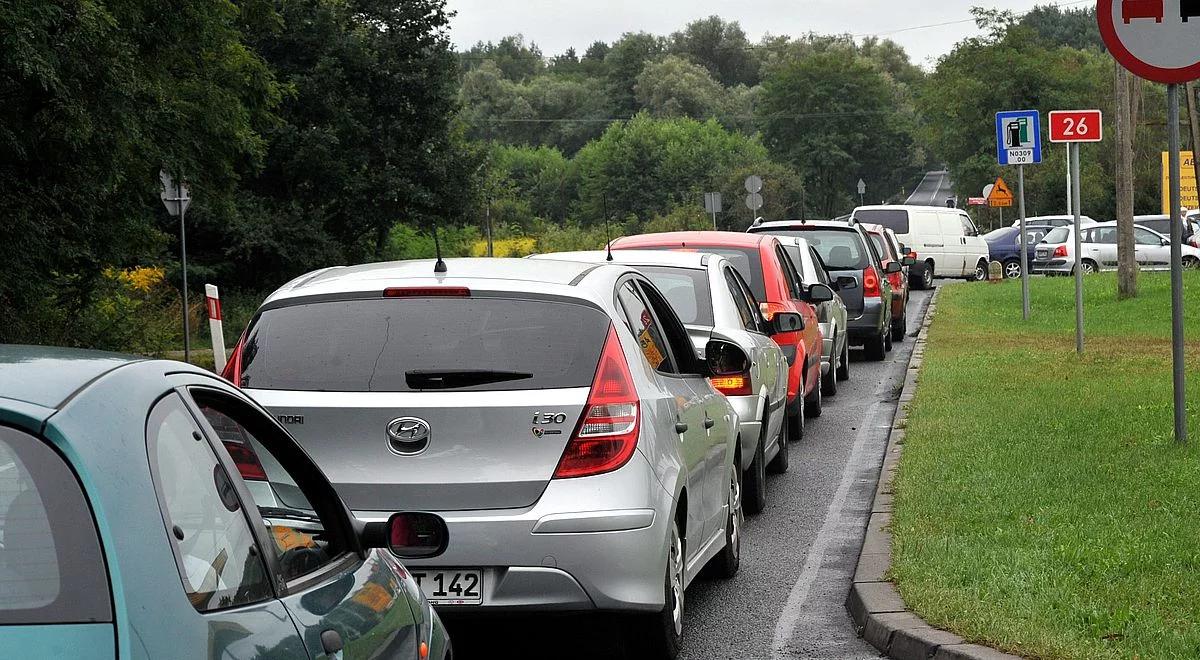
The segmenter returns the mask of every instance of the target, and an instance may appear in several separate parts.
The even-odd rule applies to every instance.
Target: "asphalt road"
[[[934,171],[927,173],[914,191],[905,202],[908,205],[935,206],[944,206],[947,199],[955,197],[948,171]]]
[[[769,477],[767,509],[747,519],[739,574],[730,581],[701,577],[686,591],[683,657],[693,660],[780,658],[857,659],[879,657],[876,651],[856,636],[844,604],[865,531],[890,428],[913,344],[912,338],[897,344],[883,363],[865,362],[859,350],[852,350],[851,380],[842,382],[837,396],[826,398],[822,418],[809,420],[805,438],[791,446],[791,469],[787,474]],[[636,649],[621,648],[620,621],[588,617],[522,617],[481,620],[477,618],[448,620],[457,660],[504,657],[511,653],[540,658],[601,658],[638,657]],[[913,291],[908,309],[910,332],[915,335],[932,292]]]

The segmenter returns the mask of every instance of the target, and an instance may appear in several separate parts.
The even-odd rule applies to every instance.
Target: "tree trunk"
[[[1134,102],[1131,96],[1131,75],[1121,65],[1116,65],[1115,102],[1117,113],[1116,208],[1118,252],[1118,299],[1137,297],[1138,290],[1138,265],[1136,261],[1133,219],[1133,158],[1134,124],[1132,119]]]

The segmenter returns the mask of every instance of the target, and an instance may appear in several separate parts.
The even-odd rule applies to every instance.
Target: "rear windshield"
[[[1070,235],[1070,228],[1066,227],[1056,227],[1046,234],[1042,242],[1052,244],[1061,244],[1066,242]]]
[[[639,266],[638,270],[643,272],[666,298],[683,323],[710,327],[714,325],[714,321],[708,277],[705,270],[657,266]]]
[[[724,257],[733,265],[749,286],[752,292],[758,300],[766,300],[765,289],[761,260],[758,248],[736,248],[717,246],[700,246],[690,245],[686,248],[653,246],[631,248],[642,250],[657,250],[670,249],[677,251],[698,252],[716,254]]]
[[[807,239],[809,244],[818,252],[828,271],[863,270],[870,264],[870,258],[858,232],[853,229],[814,228],[802,229],[770,230],[771,235],[799,237]]]
[[[322,302],[266,310],[250,330],[242,355],[241,387],[274,390],[353,392],[389,392],[434,390],[485,391],[589,387],[611,322],[606,314],[596,309],[571,303],[502,298],[404,298]]]
[[[893,209],[865,209],[854,212],[854,218],[863,224],[878,224],[893,230],[897,234],[909,234],[909,214],[907,210]]]

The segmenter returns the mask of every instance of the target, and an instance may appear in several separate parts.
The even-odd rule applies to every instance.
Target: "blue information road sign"
[[[1035,110],[1000,112],[996,116],[997,151],[999,165],[1014,165],[1037,164],[1042,161],[1042,150],[1039,112]]]

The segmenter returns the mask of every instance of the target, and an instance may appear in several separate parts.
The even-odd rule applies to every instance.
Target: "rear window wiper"
[[[405,372],[406,383],[411,389],[449,389],[533,378],[533,373],[499,370],[473,369],[458,369],[456,370],[410,370]]]

